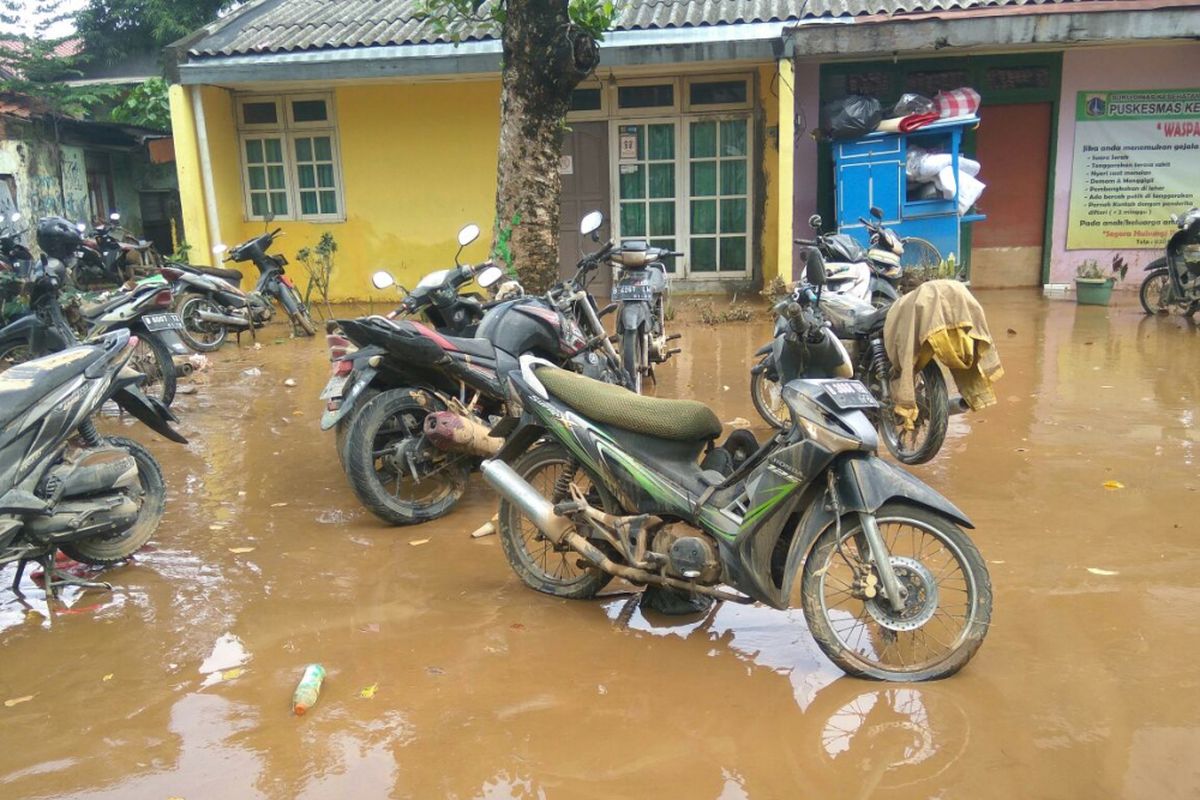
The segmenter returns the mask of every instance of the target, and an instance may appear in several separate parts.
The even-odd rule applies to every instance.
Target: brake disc
[[[919,561],[908,557],[892,556],[890,562],[900,584],[907,592],[903,609],[897,613],[886,598],[878,596],[865,603],[867,612],[876,623],[889,630],[896,631],[908,631],[917,629],[930,620],[936,611],[938,603],[938,593],[936,580],[930,570]]]

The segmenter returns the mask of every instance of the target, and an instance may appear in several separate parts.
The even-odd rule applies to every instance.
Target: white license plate
[[[181,330],[183,326],[181,319],[177,314],[171,313],[156,313],[141,316],[142,323],[146,328],[150,332],[165,330]]]
[[[350,377],[348,374],[344,376],[335,376],[331,377],[318,399],[325,400],[342,396],[344,388]]]
[[[827,381],[823,387],[826,393],[840,410],[848,410],[878,407],[878,402],[870,393],[866,386],[857,380],[841,380],[839,381]]]
[[[653,299],[653,291],[651,287],[647,285],[618,285],[613,288],[611,299],[614,301],[649,301]]]

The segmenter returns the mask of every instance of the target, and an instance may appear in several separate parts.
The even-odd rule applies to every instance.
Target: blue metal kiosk
[[[840,142],[834,145],[837,220],[839,231],[853,236],[866,247],[869,237],[859,218],[870,219],[869,209],[874,206],[882,210],[884,223],[900,237],[920,237],[934,244],[945,260],[952,253],[959,265],[969,265],[969,254],[963,254],[961,224],[985,219],[981,214],[959,215],[957,189],[954,198],[921,199],[920,184],[910,185],[906,177],[907,154],[910,146],[951,155],[953,169],[957,176],[963,133],[979,124],[979,117],[971,116],[936,122],[908,133],[875,132],[859,139]]]

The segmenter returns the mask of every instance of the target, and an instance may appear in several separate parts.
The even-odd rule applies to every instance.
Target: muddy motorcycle
[[[317,331],[308,309],[294,283],[284,270],[288,262],[285,256],[278,254],[269,256],[268,251],[277,238],[284,234],[280,227],[241,243],[226,252],[223,245],[214,246],[214,255],[223,255],[224,261],[238,263],[252,262],[261,273],[250,296],[259,300],[269,309],[272,300],[278,301],[288,315],[295,333],[313,337]]]
[[[680,348],[669,348],[668,342],[680,338],[681,334],[666,335],[666,305],[669,293],[669,277],[663,259],[682,257],[682,253],[652,247],[645,240],[625,240],[607,257],[619,269],[610,298],[617,303],[617,335],[623,367],[633,378],[633,391],[640,393],[644,378],[654,378],[654,365],[664,363],[674,354],[680,352]]]
[[[0,564],[18,563],[12,589],[17,591],[26,564],[41,563],[47,593],[52,596],[64,585],[111,589],[109,584],[82,580],[55,568],[55,554],[60,549],[76,561],[101,567],[119,563],[145,545],[162,519],[166,495],[162,471],[151,453],[135,441],[119,437],[101,437],[90,417],[109,399],[159,434],[178,443],[187,441],[169,425],[175,419],[162,404],[143,395],[137,387],[144,377],[127,368],[138,341],[126,330],[117,330],[90,344],[71,347],[54,355],[16,365],[0,376]]]
[[[992,595],[988,570],[977,548],[962,529],[973,527],[964,513],[930,487],[877,457],[877,437],[865,412],[877,404],[865,386],[855,380],[794,380],[783,391],[794,421],[729,474],[705,469],[701,459],[723,428],[714,413],[700,402],[642,397],[524,357],[521,370],[508,378],[523,410],[520,418],[506,418],[492,433],[508,437],[497,457],[482,462],[481,473],[501,496],[498,532],[509,565],[527,586],[555,597],[581,599],[595,596],[614,576],[661,591],[741,603],[761,603],[779,610],[801,606],[809,629],[824,653],[847,674],[883,680],[916,681],[947,677],[963,667],[982,644],[990,623]]]
[[[795,244],[817,248],[825,260],[828,277],[828,293],[847,295],[879,307],[889,304],[899,298],[899,280],[902,273],[889,263],[869,257],[869,251],[865,249],[850,234],[836,233],[821,233],[822,217],[814,214],[808,220],[816,238],[811,240],[796,239]]]
[[[128,329],[139,337],[130,365],[145,376],[144,390],[168,407],[175,396],[178,373],[173,357],[191,354],[177,334],[182,323],[170,310],[173,297],[164,279],[148,281],[97,304],[74,304],[64,311],[61,292],[67,278],[67,269],[61,261],[43,256],[34,264],[28,283],[30,313],[0,329],[0,369],[78,344],[81,338],[91,339],[117,329]]]
[[[791,425],[790,409],[782,393],[788,383],[799,378],[837,378],[853,377],[868,386],[880,407],[867,411],[891,455],[903,463],[913,465],[928,462],[940,451],[948,429],[948,415],[967,409],[958,397],[951,401],[940,366],[932,360],[916,376],[916,401],[918,414],[910,430],[891,409],[891,365],[882,337],[889,306],[877,308],[853,298],[821,291],[816,287],[802,284],[794,291],[791,300],[775,305],[776,322],[774,339],[755,353],[759,360],[751,369],[750,392],[757,412],[773,427],[784,430]],[[798,333],[798,327],[808,332],[807,340]],[[802,310],[804,318],[795,317]]]
[[[162,272],[169,277],[175,298],[175,307],[183,325],[180,335],[191,348],[199,352],[212,352],[220,348],[231,331],[237,335],[249,330],[253,337],[255,329],[265,324],[272,315],[271,308],[262,298],[242,290],[239,285],[243,275],[238,270],[196,266],[172,262]]]
[[[156,272],[163,262],[153,243],[136,237],[130,232],[120,226],[121,214],[114,212],[109,215],[108,223],[96,225],[80,250],[80,254],[72,269],[75,282],[82,287],[100,284],[120,284]]]
[[[1195,207],[1181,215],[1173,215],[1171,221],[1178,227],[1168,241],[1164,256],[1153,261],[1146,267],[1147,275],[1140,286],[1139,297],[1145,313],[1149,315],[1168,313],[1173,307],[1190,317],[1200,310],[1200,259],[1193,254],[1192,261],[1188,259],[1189,250],[1200,245],[1200,209]]]
[[[22,240],[28,229],[20,229],[19,226],[22,216],[19,212],[13,212],[5,221],[5,227],[0,236],[0,270],[10,273],[13,277],[20,278],[27,277],[34,260],[32,253]]]

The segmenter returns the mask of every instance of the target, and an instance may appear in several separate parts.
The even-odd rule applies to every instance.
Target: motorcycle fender
[[[754,354],[755,357],[765,355],[771,352],[773,347],[774,341],[769,342],[758,349]]]
[[[166,329],[155,333],[160,339],[166,345],[173,356],[189,357],[194,353],[183,341],[176,330]]]
[[[122,409],[159,434],[172,441],[183,444],[187,444],[187,439],[170,426],[170,422],[176,421],[176,417],[157,398],[147,397],[135,386],[124,386],[113,393],[112,398]]]
[[[294,299],[292,291],[288,290],[290,287],[284,286],[282,278],[273,285],[274,294],[279,300],[288,314],[293,315],[298,312]]]
[[[326,431],[332,428],[353,409],[362,392],[371,384],[378,371],[370,366],[365,366],[358,371],[347,392],[343,395],[341,403],[336,410],[327,410],[323,413],[320,423],[321,430]]]
[[[508,463],[520,456],[542,437],[545,432],[545,428],[537,418],[528,412],[523,412],[519,419],[510,417],[500,420],[492,430],[492,435],[506,435],[507,437],[501,448],[493,458]]]
[[[1143,271],[1150,272],[1160,269],[1166,269],[1168,265],[1167,257],[1161,257],[1154,260],[1147,265]]]
[[[650,322],[650,305],[642,301],[623,304],[620,310],[618,320],[619,330],[635,330],[641,327],[648,327]]]

